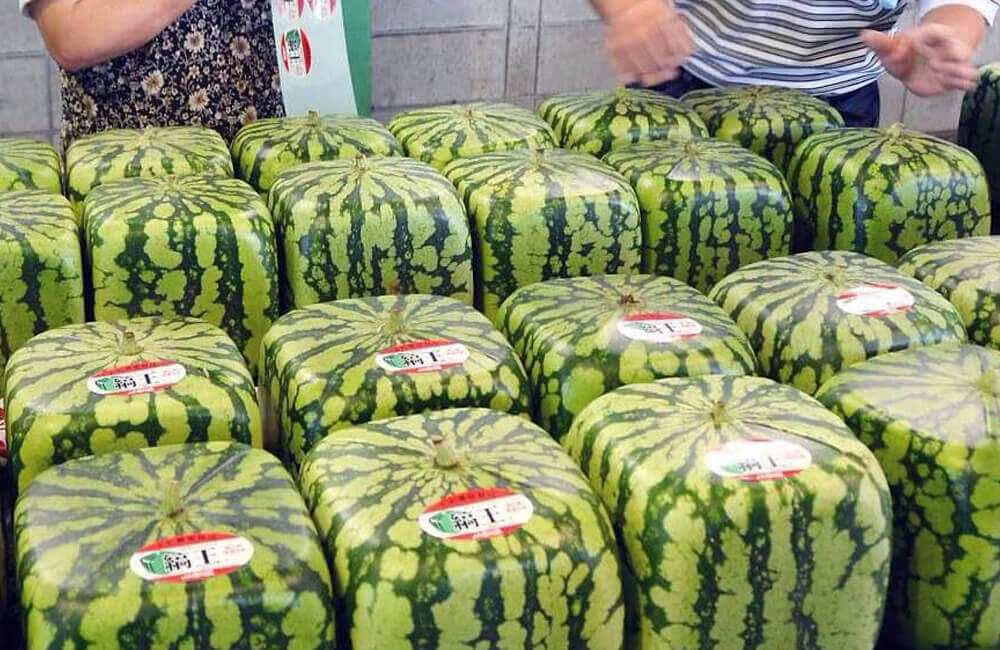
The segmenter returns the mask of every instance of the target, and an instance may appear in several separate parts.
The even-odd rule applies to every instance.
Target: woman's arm
[[[152,40],[157,34],[174,21],[198,0],[117,0],[113,2],[106,0],[34,0],[28,7],[28,11],[37,24],[50,54],[62,68],[72,71],[103,63],[138,48]]]
[[[652,86],[674,78],[679,73],[680,67],[693,52],[694,47],[685,23],[668,0],[591,0],[593,5],[603,18],[607,26],[606,45],[623,83],[638,83],[645,86]]]

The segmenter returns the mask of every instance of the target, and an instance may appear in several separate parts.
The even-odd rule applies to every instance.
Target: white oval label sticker
[[[394,374],[410,374],[439,371],[460,365],[468,359],[470,354],[466,346],[446,340],[424,340],[399,345],[382,350],[375,357],[376,364],[385,371]]]
[[[442,539],[463,540],[475,540],[510,534],[528,522],[533,514],[533,504],[528,498],[521,494],[502,488],[475,489],[451,495],[425,508],[419,518],[419,525],[426,534]]]
[[[666,312],[647,312],[628,315],[619,320],[617,327],[619,334],[632,340],[650,343],[670,343],[696,337],[704,330],[696,320],[679,314]]]
[[[144,546],[131,556],[129,565],[132,571],[144,580],[158,582],[197,582],[233,571],[247,564],[253,555],[253,544],[243,537],[228,533],[209,532],[169,537]]]
[[[783,440],[776,440],[764,437],[748,437],[728,442],[707,453],[705,460],[706,464],[713,473],[726,478],[734,478],[746,481],[772,480],[793,476],[812,465],[812,457],[809,451],[801,445]]]
[[[186,369],[180,364],[169,361],[151,361],[126,365],[108,369],[96,373],[87,380],[87,387],[91,392],[101,396],[116,395],[132,395],[152,392],[169,388],[186,377]]]
[[[881,316],[906,311],[914,305],[914,296],[906,289],[895,285],[882,283],[868,283],[837,293],[837,307],[848,314],[863,316]]]

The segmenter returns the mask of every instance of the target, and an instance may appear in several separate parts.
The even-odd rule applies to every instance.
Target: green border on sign
[[[370,58],[371,54],[370,15],[370,0],[341,0],[343,13],[347,49],[356,106],[360,115],[371,115],[371,79]]]

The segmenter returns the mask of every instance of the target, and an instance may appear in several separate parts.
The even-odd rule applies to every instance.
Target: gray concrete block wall
[[[616,78],[603,49],[603,26],[586,0],[372,0],[372,95],[374,116],[385,120],[401,110],[420,105],[500,99],[531,108],[547,95],[567,90],[613,86]],[[0,135],[22,134],[56,141],[60,117],[58,72],[48,58],[33,23],[20,15],[15,0],[4,0],[0,10]],[[906,92],[898,81],[883,79],[883,124],[901,121],[914,128],[935,132],[955,130],[961,98],[957,92],[937,99],[922,99]],[[977,63],[1000,59],[1000,27],[994,29],[976,55]],[[904,24],[914,23],[912,10],[904,18]]]

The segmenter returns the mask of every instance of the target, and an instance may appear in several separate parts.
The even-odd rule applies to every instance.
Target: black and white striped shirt
[[[908,0],[900,0],[898,5],[892,0],[674,0],[675,5],[685,18],[698,50],[684,66],[690,73],[714,85],[774,84],[801,89],[817,95],[835,95],[855,90],[877,79],[884,71],[879,59],[859,39],[861,29],[892,30]],[[977,9],[991,25],[1000,4],[1000,0],[917,0],[919,16],[939,6],[959,4]]]

